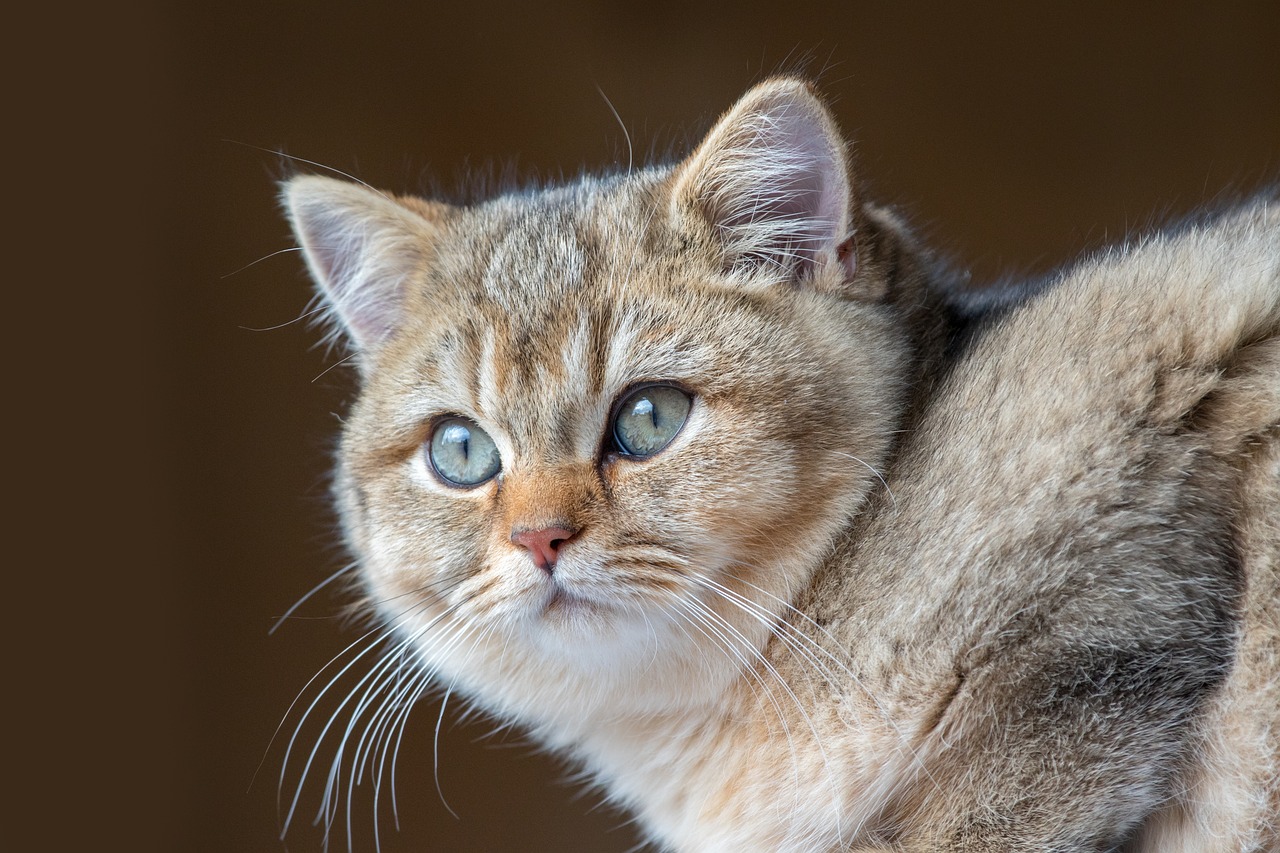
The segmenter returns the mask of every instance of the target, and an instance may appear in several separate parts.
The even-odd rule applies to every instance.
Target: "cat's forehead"
[[[391,376],[379,387],[412,389],[403,403],[415,413],[450,410],[486,421],[521,441],[554,424],[557,432],[574,431],[569,422],[585,423],[582,446],[596,441],[600,419],[621,392],[642,381],[674,381],[701,388],[714,384],[743,353],[760,352],[759,339],[768,336],[772,321],[769,299],[718,283],[716,266],[684,251],[665,214],[669,200],[653,190],[657,176],[630,178],[602,188],[569,188],[537,195],[502,198],[470,210],[455,221],[423,292],[424,300],[389,364]]]
[[[433,354],[447,362],[440,376],[449,384],[472,392],[481,411],[499,412],[530,398],[588,403],[608,398],[625,386],[644,379],[675,378],[687,372],[698,358],[704,344],[678,309],[664,300],[637,296],[621,300],[583,298],[550,306],[544,304],[511,311],[498,301],[480,305],[469,321],[447,332],[445,345]]]
[[[459,240],[453,241],[455,262],[469,267],[463,274],[454,276],[454,284],[474,289],[475,295],[507,311],[522,314],[556,311],[596,300],[617,298],[656,286],[653,264],[670,260],[663,248],[669,243],[662,194],[655,191],[662,174],[653,172],[610,179],[584,179],[581,183],[544,192],[506,196],[471,209],[456,225]]]
[[[479,258],[482,265],[477,271],[477,282],[488,301],[516,310],[538,307],[538,303],[581,295],[588,278],[591,253],[574,210],[532,210],[503,222],[505,227],[494,229],[487,252]]]

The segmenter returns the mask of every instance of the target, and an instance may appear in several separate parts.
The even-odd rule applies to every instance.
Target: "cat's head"
[[[363,386],[344,428],[337,489],[345,529],[373,605],[420,654],[424,664],[490,706],[532,721],[711,700],[755,655],[873,486],[899,423],[909,353],[871,244],[874,227],[853,195],[846,148],[827,109],[803,82],[781,78],[756,87],[723,117],[692,156],[677,164],[459,207],[387,194],[315,175],[295,178],[285,186],[285,203],[310,267],[357,358]]]

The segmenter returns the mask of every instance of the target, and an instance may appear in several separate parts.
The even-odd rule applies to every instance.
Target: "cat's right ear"
[[[370,353],[396,332],[402,321],[407,283],[426,261],[437,238],[437,229],[428,217],[371,188],[322,176],[304,175],[283,183],[282,201],[313,278],[357,352]]]
[[[857,206],[850,174],[846,145],[829,110],[806,81],[784,77],[758,84],[721,118],[692,156],[676,169],[673,199],[675,215],[719,248],[726,270],[764,274],[767,280],[822,283],[846,292],[858,278]]]

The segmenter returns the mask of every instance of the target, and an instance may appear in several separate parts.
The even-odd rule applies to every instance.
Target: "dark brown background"
[[[1090,2],[1047,14],[1016,4],[974,12],[947,4],[762,3],[722,7],[676,3],[335,4],[261,1],[110,6],[110,12],[64,11],[12,34],[35,54],[12,70],[20,152],[8,170],[30,199],[10,206],[21,216],[10,295],[10,411],[22,437],[11,445],[20,501],[15,556],[10,661],[23,724],[11,727],[20,820],[39,831],[38,849],[279,850],[274,786],[282,751],[267,745],[296,692],[355,635],[332,618],[341,600],[321,594],[272,637],[271,620],[341,563],[324,497],[328,449],[351,385],[303,322],[264,332],[301,314],[311,293],[289,237],[274,200],[280,149],[394,190],[420,189],[429,174],[451,188],[464,171],[509,163],[521,177],[625,165],[626,141],[599,88],[629,128],[639,158],[684,144],[762,74],[807,60],[857,144],[861,172],[876,197],[903,205],[928,234],[980,278],[1045,270],[1124,232],[1275,178],[1280,154],[1280,20],[1275,5],[1161,4],[1148,14]],[[383,850],[624,850],[634,841],[622,817],[554,782],[559,770],[525,750],[473,744],[490,726],[444,724],[438,782],[458,818],[444,810],[431,771],[435,704],[415,713],[398,778],[403,832],[384,832]],[[287,849],[319,850],[319,835],[303,823]],[[359,820],[355,849],[373,849],[367,820]],[[356,813],[371,808],[362,789]]]

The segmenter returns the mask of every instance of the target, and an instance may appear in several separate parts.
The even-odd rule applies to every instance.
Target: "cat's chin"
[[[661,618],[655,605],[650,613],[632,604],[628,606],[571,585],[552,582],[535,596],[527,616],[523,621],[523,634],[531,646],[572,666],[576,662],[586,673],[632,665],[636,655],[649,659],[656,653],[662,632],[655,633],[655,622]]]

